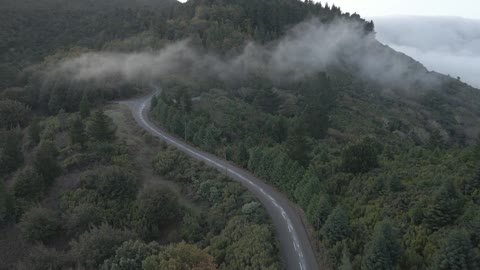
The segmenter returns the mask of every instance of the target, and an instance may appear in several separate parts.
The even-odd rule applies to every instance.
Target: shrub
[[[70,243],[71,247],[71,253],[76,261],[82,266],[87,268],[96,269],[108,258],[114,255],[117,248],[122,245],[123,242],[136,238],[135,234],[129,231],[116,229],[107,224],[102,224],[101,226],[92,228],[91,230],[79,236],[79,240],[74,240]]]
[[[19,224],[23,235],[27,240],[34,241],[45,241],[55,235],[61,224],[58,216],[56,212],[46,208],[36,207],[31,209],[23,215]]]

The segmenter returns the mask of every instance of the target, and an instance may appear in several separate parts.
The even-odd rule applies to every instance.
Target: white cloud
[[[476,87],[480,87],[480,20],[474,20],[452,17],[430,17],[408,16],[397,16],[393,17],[380,17],[374,19],[376,24],[377,36],[379,40],[395,49],[404,53],[423,63],[427,68],[456,77],[459,76],[464,81]]]

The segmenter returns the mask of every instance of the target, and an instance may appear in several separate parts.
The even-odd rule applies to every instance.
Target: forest
[[[283,269],[278,244],[265,209],[247,191],[221,174],[132,128],[134,124],[122,107],[110,102],[150,92],[153,84],[163,89],[152,101],[150,117],[166,130],[206,151],[216,154],[248,170],[280,190],[302,209],[313,231],[313,240],[327,259],[321,263],[324,269],[480,269],[480,92],[456,79],[426,70],[421,64],[369,39],[361,51],[345,51],[342,55],[366,53],[408,63],[403,84],[381,80],[380,76],[367,76],[346,60],[311,72],[300,80],[276,80],[263,73],[248,74],[240,79],[227,81],[211,76],[201,78],[178,75],[147,82],[113,77],[103,80],[76,81],[67,76],[51,76],[49,71],[63,60],[91,52],[152,52],[186,38],[200,51],[226,57],[237,56],[250,41],[270,49],[298,23],[314,19],[326,26],[339,20],[358,23],[359,37],[375,35],[374,22],[365,21],[357,14],[344,13],[338,7],[311,1],[283,0],[191,0],[184,4],[173,1],[141,1],[135,4],[128,1],[76,1],[62,5],[55,0],[41,1],[34,6],[24,1],[1,3],[0,32],[0,194],[0,268],[37,269],[233,269]],[[427,79],[419,80],[415,75],[421,74]]]

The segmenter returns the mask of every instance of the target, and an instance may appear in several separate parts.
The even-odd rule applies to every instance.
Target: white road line
[[[293,240],[293,246],[296,251],[299,258],[299,264],[300,270],[306,270],[304,256],[299,244],[297,233],[294,228],[290,218],[287,215],[285,210],[278,203],[272,196],[265,192],[265,190],[242,175],[211,159],[205,156],[190,149],[184,145],[175,141],[175,140],[163,134],[157,129],[148,123],[145,119],[143,115],[147,102],[151,99],[146,99],[141,105],[138,113],[140,117],[141,122],[151,131],[155,134],[160,137],[179,148],[180,148],[203,160],[207,161],[211,164],[213,164],[219,168],[227,171],[230,175],[234,175],[238,178],[246,182],[251,186],[266,196],[275,206],[281,213],[282,216],[287,223],[287,226]]]

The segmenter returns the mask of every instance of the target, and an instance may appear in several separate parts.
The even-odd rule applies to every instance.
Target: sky
[[[357,13],[364,17],[380,16],[403,15],[441,16],[453,16],[476,19],[480,19],[480,0],[459,0],[455,1],[447,0],[361,0],[330,0],[328,1],[320,1],[323,3],[327,2],[339,6],[344,12]]]

